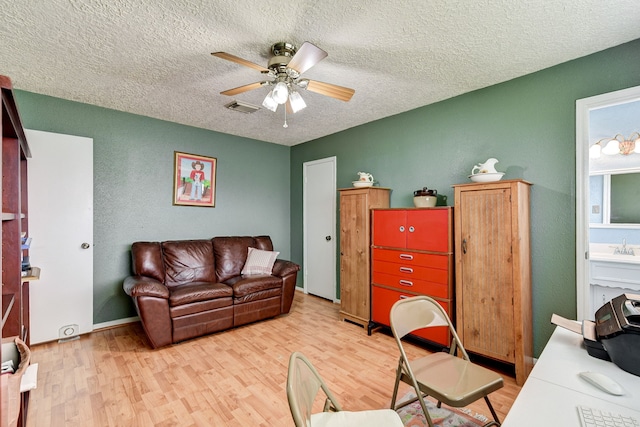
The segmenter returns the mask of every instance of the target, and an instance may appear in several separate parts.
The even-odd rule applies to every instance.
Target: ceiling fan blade
[[[345,101],[349,101],[355,92],[355,90],[349,88],[336,85],[313,80],[308,80],[308,83],[306,89],[310,91],[314,92],[340,100]]]
[[[301,74],[312,67],[323,59],[328,55],[328,53],[309,42],[304,42],[300,48],[297,51],[288,64],[287,67],[296,71]]]
[[[269,73],[269,69],[249,61],[228,53],[224,52],[212,52],[211,55],[233,62],[243,65],[247,67],[252,68],[265,73]]]
[[[254,83],[248,84],[221,92],[220,93],[224,95],[231,96],[232,96],[252,90],[256,89],[268,83],[269,82],[256,82]]]

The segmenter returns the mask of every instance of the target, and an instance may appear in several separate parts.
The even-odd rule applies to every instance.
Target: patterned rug
[[[465,408],[455,409],[437,408],[435,403],[425,397],[425,402],[432,420],[436,426],[443,427],[475,427],[482,426],[489,421],[486,417],[480,414],[475,414]],[[402,408],[397,411],[405,427],[423,427],[428,425],[419,401],[417,401]],[[398,401],[403,402],[415,397],[415,394],[410,392]]]

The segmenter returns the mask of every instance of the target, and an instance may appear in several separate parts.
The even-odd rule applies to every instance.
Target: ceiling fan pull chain
[[[284,108],[284,121],[283,128],[288,128],[287,119],[287,110],[288,109]]]

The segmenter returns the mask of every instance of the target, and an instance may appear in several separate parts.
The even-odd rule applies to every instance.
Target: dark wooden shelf
[[[22,277],[22,257],[29,255],[28,248],[22,249],[21,237],[28,236],[27,160],[31,155],[13,93],[10,78],[0,75],[1,111],[2,154],[1,158],[2,176],[1,184],[2,252],[1,268],[2,274],[2,339],[19,336],[29,346],[28,326],[30,317],[29,294],[29,280],[37,280],[39,269],[35,275],[32,271],[28,277]],[[19,393],[21,411],[16,425],[26,426],[26,409],[29,397],[27,393]],[[0,400],[4,401],[8,390],[0,388]],[[0,356],[4,356],[4,345]],[[14,399],[15,395],[8,398]]]
[[[14,295],[10,294],[4,295],[3,293],[2,298],[2,326],[4,326],[6,320],[14,304],[15,300],[15,299]]]

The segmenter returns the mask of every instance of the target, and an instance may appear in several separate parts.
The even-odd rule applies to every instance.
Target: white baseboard
[[[93,331],[95,331],[103,329],[107,329],[127,324],[134,323],[140,321],[139,316],[134,316],[136,317],[132,317],[114,320],[114,321],[105,322],[93,325]]]

